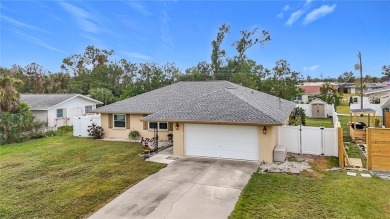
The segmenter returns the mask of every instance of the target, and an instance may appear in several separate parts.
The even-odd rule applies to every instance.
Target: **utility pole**
[[[362,66],[361,53],[362,52],[358,51],[358,56],[360,64],[359,63],[360,73],[360,88],[361,104],[361,109],[363,109],[363,81],[362,70]]]

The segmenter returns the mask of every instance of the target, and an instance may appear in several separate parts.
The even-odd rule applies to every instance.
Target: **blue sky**
[[[248,51],[248,57],[269,68],[273,67],[275,62],[280,59],[288,60],[293,70],[301,72],[304,76],[319,77],[336,77],[347,70],[359,74],[352,67],[358,62],[357,53],[362,52],[364,73],[373,76],[381,76],[381,66],[390,63],[390,0],[374,1],[313,1],[309,0],[293,1],[217,1],[115,1],[48,1],[3,0],[0,4],[0,50],[0,66],[11,67],[14,63],[23,66],[35,61],[54,73],[60,70],[62,59],[73,54],[81,54],[88,44],[103,49],[114,49],[116,59],[124,58],[133,62],[155,62],[160,63],[173,62],[183,70],[204,60],[209,61],[211,52],[211,42],[215,37],[219,26],[224,23],[231,25],[231,32],[226,39],[223,46],[231,57],[236,54],[231,44],[234,40],[239,39],[239,30],[256,28],[269,30],[272,40],[262,48],[256,46]]]

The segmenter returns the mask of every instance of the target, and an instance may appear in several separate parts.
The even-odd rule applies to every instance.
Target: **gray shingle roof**
[[[147,113],[145,114],[153,113],[178,105],[184,102],[215,91],[232,85],[226,81],[203,81],[201,82],[180,82],[167,86],[151,91],[114,103],[98,108],[93,112],[108,113]]]
[[[144,118],[145,121],[199,121],[243,123],[270,124],[282,124],[287,118],[295,106],[295,103],[267,94],[241,86],[231,83],[228,88],[223,88],[197,98],[189,100],[179,105],[152,114]]]
[[[52,107],[58,104],[75,97],[78,96],[91,100],[97,103],[101,103],[101,102],[79,94],[21,94],[21,102],[27,103],[28,104],[30,109],[33,110],[47,110]]]

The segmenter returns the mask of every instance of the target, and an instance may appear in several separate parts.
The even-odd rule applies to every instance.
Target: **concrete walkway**
[[[222,218],[227,218],[233,210],[242,190],[245,186],[250,178],[252,173],[256,171],[258,167],[257,163],[238,161],[203,158],[180,158],[155,174],[148,177],[125,192],[91,216],[92,219],[101,218],[148,218],[152,219],[169,218],[211,218],[215,219]]]

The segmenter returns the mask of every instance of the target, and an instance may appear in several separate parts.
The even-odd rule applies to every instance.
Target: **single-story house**
[[[388,87],[388,85],[381,83],[366,83],[365,86],[365,91],[372,91],[378,89],[380,89]],[[348,93],[353,94],[359,93],[360,92],[356,89],[356,85],[354,84],[349,85],[344,87],[346,88]]]
[[[159,139],[167,139],[169,134],[173,134],[173,154],[179,156],[197,156],[214,157],[273,162],[273,150],[277,143],[277,127],[287,123],[289,116],[296,104],[289,101],[226,81],[204,81],[202,82],[180,82],[167,86],[99,108],[93,111],[101,114],[101,123],[105,133],[104,138],[117,138],[126,139],[130,131],[135,130],[139,132],[142,137],[151,138],[158,132]]]
[[[370,103],[383,103],[389,96],[390,98],[390,86],[388,86],[380,89],[376,89],[365,92],[364,91],[364,95],[368,96],[370,101]]]
[[[69,125],[73,125],[73,120],[72,122],[74,116],[81,116],[89,113],[94,109],[96,109],[96,104],[102,104],[102,102],[96,100],[86,96],[79,94],[21,94],[21,102],[27,103],[30,109],[38,120],[45,122],[47,127],[59,127]]]
[[[390,128],[390,96],[388,99],[381,104],[382,112],[382,123],[385,128]]]
[[[321,92],[321,87],[327,82],[307,82],[297,85],[297,87],[302,89],[303,90],[303,94],[297,96],[294,101],[301,104],[310,103],[313,99],[314,96],[320,94]],[[334,83],[329,84],[334,88],[336,89],[338,88],[338,84]]]

